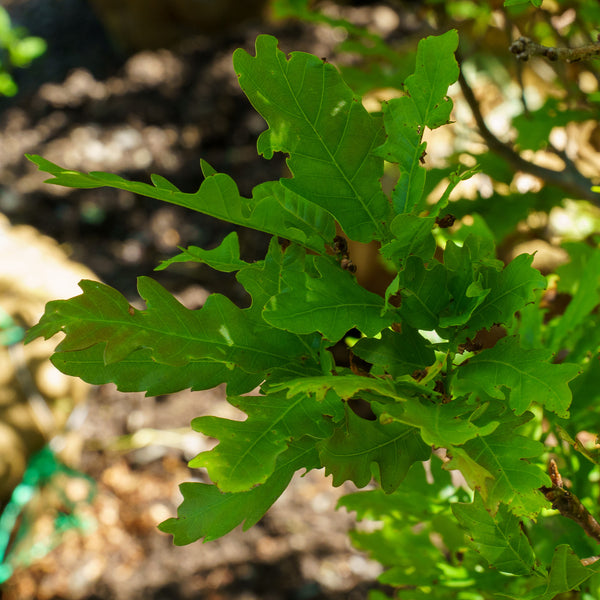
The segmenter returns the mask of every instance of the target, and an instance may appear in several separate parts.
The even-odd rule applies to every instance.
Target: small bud
[[[348,246],[347,241],[344,237],[338,235],[334,237],[333,244],[333,248],[335,252],[343,255],[347,255],[348,250]]]
[[[348,258],[343,258],[340,263],[342,268],[343,269],[348,271],[351,273],[355,273],[357,269],[356,265]]]

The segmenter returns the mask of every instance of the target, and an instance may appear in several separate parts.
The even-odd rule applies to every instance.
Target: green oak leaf
[[[104,358],[105,344],[96,344],[88,348],[73,351],[57,352],[51,357],[51,362],[63,373],[80,378],[90,384],[99,385],[112,382],[116,384],[118,390],[122,392],[146,392],[146,396],[155,396],[169,394],[189,388],[193,391],[210,389],[223,383],[227,383],[227,392],[232,395],[250,392],[263,381],[263,374],[251,374],[238,367],[232,368],[230,364],[207,360],[192,360],[182,365],[159,363],[153,359],[151,350],[144,348],[135,351],[118,361],[106,364]]]
[[[461,446],[454,446],[447,451],[452,458],[444,467],[448,469],[460,468],[470,487],[479,491],[488,509],[495,513],[500,502],[508,506],[513,513],[519,517],[534,518],[544,508],[548,508],[548,503],[539,490],[540,486],[550,486],[550,478],[539,465],[530,463],[528,459],[535,459],[544,452],[544,446],[539,442],[518,433],[518,429],[532,418],[531,412],[517,418],[506,411],[496,418],[500,423],[493,431],[484,437],[478,436],[469,440]]]
[[[344,408],[339,398],[333,394],[327,396],[321,403],[307,395],[298,395],[291,399],[284,394],[273,394],[268,395],[231,397],[227,400],[249,416],[245,421],[237,421],[209,416],[196,418],[192,422],[192,428],[206,435],[219,439],[220,443],[214,449],[200,454],[190,461],[189,465],[194,468],[207,468],[212,481],[224,492],[238,492],[248,490],[254,485],[263,483],[272,475],[278,456],[288,448],[289,441],[306,435],[318,439],[330,437],[333,429],[331,418],[335,421],[343,417]]]
[[[429,400],[422,401],[417,398],[408,398],[401,404],[385,406],[384,418],[388,415],[395,420],[420,429],[421,436],[426,444],[441,447],[458,446],[478,436],[486,436],[492,433],[499,425],[499,421],[491,421],[479,426],[472,420],[475,413],[474,407],[463,400],[456,399],[449,403],[434,403]]]
[[[240,253],[239,240],[236,232],[232,232],[226,236],[218,247],[210,250],[205,250],[195,246],[191,246],[186,249],[179,248],[182,252],[168,260],[162,261],[155,270],[163,270],[174,263],[185,262],[194,262],[206,264],[212,268],[222,272],[231,272],[238,271],[249,264],[240,259]]]
[[[100,172],[85,173],[65,169],[37,155],[27,155],[28,159],[37,165],[39,169],[54,176],[46,183],[85,189],[105,187],[120,189],[180,206],[238,225],[281,236],[317,251],[322,251],[325,243],[330,242],[335,234],[334,220],[327,212],[277,182],[267,182],[254,187],[252,199],[242,197],[233,179],[225,174],[216,172],[205,161],[201,162],[205,179],[196,193],[184,193],[161,177],[153,176],[152,180],[155,185],[130,181],[117,175]]]
[[[398,310],[402,318],[407,324],[416,329],[433,330],[438,326],[440,313],[450,300],[450,294],[447,287],[447,269],[440,263],[434,260],[427,267],[421,259],[415,256],[407,257],[404,270],[400,272],[391,286],[396,286],[401,295],[401,305]]]
[[[367,377],[351,374],[337,375],[313,376],[303,376],[302,378],[289,380],[272,386],[272,391],[288,390],[287,397],[291,398],[299,394],[314,394],[317,401],[322,401],[331,389],[341,398],[346,399],[351,398],[360,392],[370,392],[383,397],[402,401],[403,396],[399,394],[392,382],[383,378]]]
[[[173,535],[175,545],[185,545],[203,538],[205,542],[218,539],[243,522],[243,529],[247,530],[258,522],[269,508],[287,487],[294,473],[300,469],[313,470],[321,466],[314,442],[306,439],[290,443],[286,451],[279,455],[273,472],[263,484],[246,491],[235,493],[223,493],[214,485],[190,482],[181,484],[180,489],[184,499],[178,509],[177,518],[168,519],[159,525],[159,530]]]
[[[548,97],[540,108],[515,116],[513,120],[513,125],[518,134],[515,142],[521,151],[526,149],[537,150],[543,149],[549,145],[550,132],[556,127],[565,127],[569,122],[586,121],[590,119],[590,111],[583,109],[571,109],[565,105],[564,101],[555,97]]]
[[[300,335],[320,331],[327,340],[338,341],[351,327],[356,327],[367,335],[374,335],[394,322],[394,311],[389,311],[382,316],[384,301],[381,297],[361,287],[350,273],[342,269],[330,258],[316,255],[313,262],[321,277],[312,277],[305,273],[297,273],[295,285],[287,288],[271,298],[263,312],[263,317],[268,324]]]
[[[235,50],[233,61],[241,87],[252,104],[270,126],[258,139],[258,152],[270,159],[275,151],[289,153],[287,162],[293,177],[281,180],[283,185],[332,214],[350,238],[365,242],[388,237],[384,224],[390,220],[390,207],[378,181],[383,174],[383,161],[372,152],[384,140],[380,121],[370,115],[343,80],[335,67],[307,53],[292,52],[289,59],[277,47],[277,41],[273,36],[261,35],[256,39],[256,56],[252,57],[242,49]]]
[[[484,276],[481,272],[483,266],[495,268],[496,264],[502,265],[489,256],[490,248],[485,239],[470,234],[461,247],[449,240],[444,251],[444,264],[448,271],[448,288],[453,299],[439,320],[441,328],[463,325],[468,322],[476,308],[482,304],[491,290],[483,287]],[[490,252],[494,252],[493,245]]]
[[[406,95],[389,101],[383,106],[385,127],[387,136],[386,141],[377,151],[385,159],[399,164],[401,173],[398,183],[393,192],[394,211],[399,214],[412,212],[422,207],[426,172],[420,161],[427,145],[421,141],[425,127],[433,129],[448,122],[453,104],[447,96],[448,87],[458,79],[459,69],[454,54],[458,44],[458,35],[455,30],[451,30],[442,35],[427,37],[419,42],[414,75],[410,75],[405,82]]]
[[[435,353],[430,343],[418,333],[416,329],[403,324],[401,333],[386,329],[382,331],[380,338],[361,338],[352,348],[352,352],[357,356],[369,362],[383,367],[392,377],[397,378],[407,375],[432,365],[435,361]]]
[[[582,565],[580,558],[574,552],[571,547],[566,544],[560,544],[555,549],[547,577],[546,588],[541,592],[539,588],[526,596],[523,600],[552,600],[558,597],[557,595],[577,590],[581,584],[588,580],[591,576],[600,572],[600,566],[597,562],[590,565]]]
[[[519,336],[509,336],[498,341],[494,347],[482,351],[457,368],[453,390],[455,394],[460,395],[465,393],[482,391],[494,398],[503,399],[507,396],[509,405],[518,415],[523,414],[535,401],[562,418],[568,418],[568,410],[571,400],[571,392],[567,383],[576,377],[580,371],[579,366],[572,364],[551,364],[552,352],[545,349],[525,349],[520,346]]]
[[[467,324],[464,334],[486,328],[496,323],[501,324],[509,324],[513,319],[516,312],[529,302],[535,301],[535,289],[545,289],[546,281],[539,271],[531,267],[533,255],[521,254],[509,263],[503,270],[499,271],[493,267],[480,270],[482,277],[478,284],[482,290],[490,290],[481,303],[475,307]]]
[[[550,338],[548,342],[549,347],[556,352],[565,346],[570,347],[568,336],[577,326],[584,325],[589,316],[590,312],[600,304],[600,250],[595,248],[595,252],[591,253],[583,268],[577,285],[570,302],[562,315],[551,331]],[[566,264],[561,271],[566,272]]]
[[[139,277],[138,288],[147,305],[147,310],[141,311],[133,308],[119,292],[100,282],[84,280],[79,284],[84,293],[69,300],[56,300],[47,304],[45,313],[38,324],[28,331],[27,341],[39,336],[47,338],[61,331],[67,335],[56,349],[60,352],[83,350],[95,344],[105,343],[104,360],[107,365],[124,359],[137,349],[150,348],[154,361],[175,366],[184,365],[195,359],[207,360],[228,365],[231,369],[235,364],[250,373],[256,373],[297,360],[306,350],[296,337],[282,331],[274,331],[251,317],[251,313],[238,308],[223,295],[212,294],[200,310],[189,310],[182,305],[160,285],[149,277]]]
[[[390,227],[395,239],[381,247],[381,254],[396,265],[402,268],[407,257],[412,255],[421,257],[426,262],[434,256],[436,245],[432,232],[435,222],[435,217],[423,217],[407,213],[397,215],[393,220]]]
[[[517,575],[530,575],[536,571],[535,555],[527,537],[521,526],[519,518],[511,513],[505,505],[500,505],[499,509],[493,517],[487,510],[480,495],[476,493],[471,504],[456,503],[452,505],[452,511],[462,526],[467,530],[471,541],[476,550],[488,561],[491,566],[501,571]]]
[[[388,493],[398,488],[413,462],[428,460],[432,451],[422,440],[417,429],[398,423],[382,424],[378,421],[368,421],[357,416],[349,409],[346,422],[338,425],[332,437],[317,444],[322,463],[326,467],[326,475],[333,474],[333,486],[338,486],[348,480],[352,481],[359,487],[365,487],[371,480],[374,475],[375,464],[377,466],[376,476],[383,490]]]
[[[372,521],[387,519],[394,523],[394,527],[405,527],[412,528],[415,524],[421,523],[439,512],[439,506],[447,507],[448,501],[445,493],[452,485],[452,476],[448,471],[444,470],[442,461],[433,454],[426,467],[423,463],[416,462],[411,466],[401,486],[389,495],[379,488],[371,490],[355,492],[344,496],[338,501],[338,507],[345,507],[348,511],[356,511],[358,520],[368,519]],[[468,497],[466,491],[461,497]]]

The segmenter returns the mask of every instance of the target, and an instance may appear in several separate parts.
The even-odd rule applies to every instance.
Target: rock
[[[80,380],[62,374],[50,363],[49,358],[58,342],[58,337],[47,340],[38,339],[26,346],[21,342],[24,331],[36,323],[43,313],[46,301],[68,298],[80,293],[77,283],[83,278],[98,279],[89,269],[70,260],[64,250],[54,241],[28,226],[12,226],[6,217],[0,214],[0,281],[0,340],[4,336],[0,349],[0,502],[4,501],[21,478],[29,457],[62,430],[73,407],[85,399],[89,386]]]

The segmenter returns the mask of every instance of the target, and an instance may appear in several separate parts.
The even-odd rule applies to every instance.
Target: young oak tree
[[[598,335],[585,334],[599,295],[600,260],[598,248],[577,255],[566,279],[573,287],[572,309],[544,320],[545,278],[531,266],[532,256],[523,253],[506,265],[496,258],[493,234],[477,218],[447,230],[450,191],[475,171],[459,168],[448,174],[444,190],[432,202],[424,162],[423,131],[449,125],[453,104],[446,92],[460,75],[455,56],[458,34],[453,30],[419,42],[414,71],[405,81],[402,95],[383,104],[382,113],[369,114],[333,65],[304,52],[282,53],[274,36],[258,36],[255,57],[239,49],[234,55],[234,66],[244,93],[269,126],[258,139],[258,152],[266,158],[285,152],[291,176],[255,186],[251,198],[241,197],[233,179],[202,162],[203,181],[196,193],[184,193],[159,175],[149,185],[102,172],[83,173],[66,170],[38,156],[29,157],[55,184],[80,188],[113,187],[169,202],[273,235],[264,260],[246,263],[234,232],[212,251],[192,246],[157,267],[162,270],[177,262],[197,262],[236,276],[253,300],[242,310],[221,294],[212,294],[200,310],[188,310],[152,278],[140,277],[137,287],[147,309],[135,310],[119,292],[99,282],[81,281],[82,295],[49,303],[40,322],[29,331],[28,339],[65,334],[51,360],[60,370],[94,384],[114,382],[121,391],[142,391],[154,395],[226,384],[228,401],[248,415],[244,422],[204,416],[191,422],[194,430],[219,439],[218,446],[193,458],[189,466],[206,468],[213,484],[183,483],[178,516],[159,525],[178,545],[213,540],[242,524],[245,529],[257,523],[299,470],[324,469],[335,487],[349,480],[362,489],[374,479],[378,488],[346,496],[340,503],[364,518],[378,519],[384,527],[371,533],[353,533],[354,542],[387,567],[380,580],[396,588],[396,598],[550,598],[578,588],[598,590],[600,566],[592,560],[600,529],[588,510],[599,456],[576,438],[598,413],[586,401],[586,390],[598,380]],[[383,297],[361,288],[353,272],[347,240],[377,243],[394,276]],[[564,485],[555,462],[549,476],[546,466],[553,455],[562,466],[580,465],[580,475],[569,473],[579,496]],[[400,175],[389,197],[380,182],[387,164],[397,163]],[[349,346],[350,364],[336,364],[331,349],[339,344]],[[481,333],[496,327],[507,334],[494,344],[481,344]],[[359,402],[369,407],[369,418],[352,408]],[[567,347],[569,362],[556,358]],[[245,395],[258,386],[259,395]]]

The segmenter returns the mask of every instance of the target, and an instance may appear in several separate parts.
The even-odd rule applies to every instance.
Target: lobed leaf
[[[444,494],[452,484],[452,476],[448,471],[444,470],[442,461],[433,454],[425,469],[424,463],[415,462],[410,468],[401,487],[389,494],[380,489],[355,492],[344,496],[338,501],[338,506],[344,507],[349,511],[356,511],[358,520],[366,520],[377,521],[385,519],[390,521],[398,528],[404,527],[411,528],[418,523],[422,523],[434,515],[440,506],[447,507],[447,499]],[[464,498],[468,497],[465,491]]]
[[[377,478],[383,490],[388,493],[397,488],[414,462],[428,460],[432,450],[422,441],[417,429],[398,423],[381,424],[377,421],[368,421],[359,417],[349,410],[346,423],[337,426],[333,435],[328,439],[318,443],[319,453],[327,475],[333,474],[333,486],[338,486],[348,480],[352,481],[359,487],[364,487],[370,482],[375,473],[372,469],[377,466]]]
[[[334,220],[328,213],[277,182],[268,182],[255,187],[251,199],[242,197],[233,179],[225,174],[217,173],[207,164],[203,162],[203,170],[206,176],[196,193],[184,193],[161,177],[153,176],[154,185],[129,181],[117,175],[100,172],[85,173],[65,169],[37,155],[26,155],[37,167],[53,176],[47,183],[69,187],[84,188],[112,187],[184,207],[235,224],[277,235],[319,251],[323,250],[325,242],[331,241],[335,234]]]
[[[321,466],[313,442],[307,439],[290,444],[287,450],[279,456],[275,469],[263,485],[257,486],[248,491],[236,493],[222,493],[216,486],[202,483],[184,483],[179,486],[184,499],[178,510],[178,517],[166,520],[159,525],[159,530],[173,535],[175,545],[185,545],[203,538],[205,542],[218,539],[243,522],[243,529],[247,530],[259,521],[268,509],[287,487],[294,473],[300,469],[312,470]]]
[[[489,287],[484,289],[484,275],[482,271],[495,268],[495,260],[488,256],[495,251],[479,237],[469,235],[461,246],[451,242],[447,243],[444,253],[444,264],[448,271],[448,288],[454,301],[443,311],[439,324],[443,328],[463,325],[469,321],[475,311],[485,300],[490,291]]]
[[[401,171],[400,178],[392,196],[396,214],[413,212],[422,208],[426,172],[421,162],[426,146],[422,141],[424,127],[433,129],[448,122],[453,104],[447,96],[448,87],[457,80],[459,72],[458,65],[453,55],[458,45],[458,35],[455,30],[451,30],[442,35],[427,37],[419,42],[414,73],[408,77],[405,83],[406,95],[389,101],[383,106],[386,135],[386,142],[376,151],[385,159],[399,164]]]
[[[360,392],[369,392],[387,398],[398,400],[404,399],[396,389],[393,383],[386,379],[349,374],[343,375],[334,374],[321,376],[305,376],[301,378],[289,380],[272,386],[273,391],[288,389],[287,397],[292,398],[299,394],[314,394],[317,401],[322,401],[330,390],[334,391],[337,396],[345,400],[351,398]]]
[[[146,348],[137,350],[116,362],[105,364],[105,344],[96,344],[88,348],[73,351],[55,352],[50,361],[63,373],[80,378],[90,384],[97,385],[114,382],[120,392],[146,392],[146,396],[155,396],[174,393],[188,388],[193,391],[210,389],[223,383],[227,383],[227,390],[230,395],[248,393],[263,381],[263,374],[251,374],[238,367],[210,360],[193,359],[182,365],[159,363],[153,359],[151,350]]]
[[[501,505],[497,513],[493,516],[487,511],[479,494],[475,494],[472,504],[462,504],[456,503],[452,505],[452,511],[462,526],[468,531],[472,542],[477,551],[495,568],[501,571],[517,575],[526,575],[533,574],[535,569],[535,555],[527,537],[521,527],[519,518],[512,514],[505,506]]]
[[[576,377],[580,371],[579,366],[572,364],[551,364],[552,351],[544,349],[525,349],[521,347],[518,336],[511,336],[500,339],[493,348],[483,350],[464,364],[457,368],[453,393],[459,395],[471,392],[482,391],[494,398],[503,399],[507,396],[509,405],[519,415],[523,414],[535,401],[564,419],[568,417],[568,410],[571,400],[571,392],[567,383]]]
[[[403,325],[401,333],[388,329],[382,330],[380,338],[361,338],[352,348],[353,353],[364,360],[382,367],[394,378],[398,378],[429,366],[435,362],[435,353],[430,343],[418,333],[416,329]]]
[[[333,431],[332,418],[335,422],[343,417],[343,406],[338,397],[332,394],[319,402],[307,395],[299,395],[291,399],[284,394],[273,393],[268,395],[231,397],[227,400],[249,416],[245,421],[237,421],[209,416],[196,418],[192,422],[192,429],[221,440],[214,449],[202,453],[190,461],[189,466],[195,468],[206,467],[212,480],[222,492],[241,492],[263,483],[270,477],[274,470],[278,456],[286,450],[290,441],[307,436],[318,439],[329,437]]]
[[[236,232],[232,232],[226,236],[218,247],[210,250],[205,250],[195,246],[191,246],[184,250],[179,254],[167,260],[161,262],[155,270],[163,270],[174,263],[183,262],[195,262],[209,265],[210,267],[223,272],[230,272],[237,271],[248,265],[248,263],[240,259],[240,253],[239,240]]]
[[[546,588],[541,594],[538,589],[524,600],[553,600],[557,595],[577,590],[581,584],[588,580],[591,576],[600,572],[600,567],[596,562],[588,566],[582,564],[580,560],[571,547],[565,544],[562,544],[556,547],[549,570],[547,579]]]
[[[530,413],[518,418],[509,414],[498,417],[500,423],[493,432],[483,437],[475,437],[459,447],[455,446],[448,450],[453,459],[445,467],[449,469],[460,468],[470,487],[479,491],[487,507],[495,512],[500,502],[508,506],[513,513],[520,517],[534,518],[543,508],[547,508],[548,504],[538,488],[550,485],[550,478],[538,465],[529,463],[528,459],[539,457],[545,451],[542,443],[517,433],[518,429],[532,418]]]
[[[590,312],[600,304],[600,250],[596,248],[586,261],[581,273],[577,287],[570,302],[558,321],[551,331],[548,346],[557,353],[564,345],[571,346],[567,336],[588,320]],[[567,265],[562,268],[563,273]]]
[[[429,400],[422,401],[417,398],[408,398],[401,404],[386,406],[383,418],[388,415],[395,420],[419,429],[424,442],[432,446],[443,447],[458,446],[474,438],[491,434],[499,425],[499,421],[490,421],[479,426],[473,421],[477,411],[466,402],[456,399],[447,404],[441,403],[437,404]]]
[[[268,302],[263,313],[264,320],[274,327],[295,333],[304,334],[319,331],[327,340],[338,341],[351,327],[356,327],[367,335],[374,335],[394,322],[394,311],[389,311],[382,316],[384,302],[381,297],[359,286],[354,277],[329,258],[317,256],[313,260],[320,277],[313,277],[306,273],[296,273],[293,285],[288,286]]]
[[[490,290],[481,303],[475,307],[468,322],[468,331],[472,332],[487,328],[496,323],[501,324],[506,324],[511,322],[516,312],[526,304],[535,299],[534,290],[546,288],[546,280],[537,270],[531,267],[533,255],[521,254],[509,263],[503,270],[499,271],[494,268],[489,268],[481,270],[482,278],[479,283],[482,290]]]
[[[261,35],[256,39],[256,56],[252,57],[240,48],[234,53],[233,62],[242,89],[252,104],[270,126],[258,139],[258,152],[270,160],[274,152],[284,152],[290,154],[287,162],[293,178],[280,180],[284,186],[332,214],[350,238],[364,242],[388,237],[385,225],[391,215],[388,202],[378,181],[383,174],[383,160],[373,154],[373,149],[382,143],[382,131],[380,123],[370,115],[343,81],[336,68],[312,55],[301,52],[293,52],[288,59],[277,47],[277,41],[273,36]]]
[[[439,315],[444,307],[450,302],[450,295],[447,284],[447,269],[440,262],[432,261],[427,267],[422,260],[414,255],[406,260],[404,270],[400,272],[390,287],[395,286],[400,293],[402,301],[399,310],[402,320],[415,329],[434,330],[439,324]]]
[[[44,316],[27,334],[28,341],[40,336],[47,338],[61,331],[67,335],[56,349],[60,352],[84,350],[96,344],[104,344],[104,362],[109,364],[121,361],[135,351],[145,348],[151,350],[152,359],[159,363],[175,366],[184,365],[196,359],[240,367],[246,372],[257,373],[295,361],[305,350],[296,337],[283,331],[275,331],[254,320],[247,310],[241,310],[225,297],[217,294],[211,295],[202,309],[192,311],[183,306],[156,282],[147,277],[139,277],[138,290],[146,302],[148,310],[140,311],[130,306],[124,297],[114,289],[98,282],[83,280],[80,284],[84,294],[68,300],[59,300],[48,303]]]
[[[390,227],[395,239],[381,247],[381,254],[401,269],[409,256],[417,256],[428,262],[433,256],[436,246],[435,239],[431,233],[435,223],[434,217],[422,217],[407,213],[397,215],[393,220]]]

